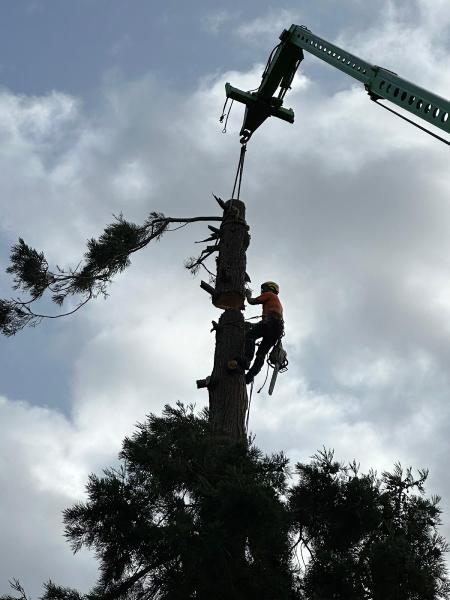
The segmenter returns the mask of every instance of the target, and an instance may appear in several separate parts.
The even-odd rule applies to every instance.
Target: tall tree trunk
[[[245,323],[242,311],[244,307],[246,272],[246,251],[250,241],[249,228],[245,219],[245,205],[241,200],[231,199],[224,204],[223,220],[220,229],[220,238],[215,289],[212,298],[214,305],[224,310],[216,327],[216,344],[213,369],[208,386],[209,396],[210,420],[215,431],[226,435],[235,440],[245,440],[245,420],[248,402],[244,370],[229,362],[243,357],[245,338]]]

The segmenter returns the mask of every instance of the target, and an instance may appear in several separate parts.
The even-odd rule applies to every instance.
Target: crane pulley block
[[[267,101],[257,96],[257,94],[240,90],[226,83],[226,92],[227,98],[238,101],[246,105],[246,109],[243,126],[240,133],[243,143],[247,142],[253,132],[270,116],[274,116],[290,123],[294,123],[294,111],[291,109],[282,108],[282,100],[276,97],[272,97]]]

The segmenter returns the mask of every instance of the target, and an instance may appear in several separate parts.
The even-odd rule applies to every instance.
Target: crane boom
[[[226,96],[246,104],[246,111],[241,132],[243,141],[247,141],[256,129],[270,116],[276,116],[291,123],[295,120],[293,111],[282,107],[284,96],[289,88],[299,64],[303,59],[305,50],[361,82],[373,100],[385,99],[450,134],[450,102],[443,98],[400,77],[391,71],[369,63],[314,34],[304,26],[292,25],[289,30],[284,30],[280,36],[280,43],[270,58],[263,74],[261,84],[256,92],[244,92],[226,83]]]

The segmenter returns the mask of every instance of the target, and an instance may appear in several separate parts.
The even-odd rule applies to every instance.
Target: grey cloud
[[[0,397],[0,412],[2,433],[0,437],[0,483],[2,491],[0,518],[0,528],[2,532],[2,558],[0,570],[1,589],[7,593],[7,581],[14,577],[20,578],[24,586],[34,594],[40,589],[42,582],[57,575],[73,586],[85,586],[95,581],[96,569],[90,554],[84,552],[75,560],[63,537],[62,509],[81,497],[81,483],[88,474],[87,467],[74,456],[67,456],[67,450],[73,437],[73,431],[69,423],[56,414]]]
[[[264,450],[284,448],[293,459],[305,459],[323,444],[335,446],[337,455],[385,470],[396,460],[432,468],[431,491],[442,493],[449,510],[450,489],[445,473],[449,423],[448,332],[446,321],[450,307],[448,280],[449,228],[447,150],[415,131],[376,110],[362,91],[348,83],[330,94],[328,85],[310,70],[299,78],[285,104],[294,106],[298,117],[294,127],[271,120],[256,134],[249,145],[242,195],[247,204],[252,240],[248,256],[253,288],[269,277],[280,281],[286,312],[290,370],[279,379],[274,397],[254,393],[250,424]],[[183,97],[150,76],[131,82],[112,75],[89,107],[62,96],[35,98],[22,105],[12,93],[3,95],[4,114],[8,118],[0,166],[0,187],[11,201],[1,223],[7,239],[20,232],[39,248],[49,248],[50,259],[64,264],[80,257],[87,236],[97,235],[115,212],[141,222],[154,208],[172,215],[219,214],[210,193],[230,194],[239,148],[237,137],[243,109],[233,111],[227,135],[223,136],[217,121],[223,100],[225,80],[249,89],[261,74],[259,65],[246,73],[229,73],[203,78],[194,93]],[[182,260],[199,249],[192,242],[202,237],[203,225],[173,233],[135,259],[130,269],[116,280],[106,301],[99,300],[67,324],[40,326],[36,339],[54,349],[70,347],[69,360],[59,351],[59,361],[71,370],[70,398],[65,398],[68,420],[61,420],[56,410],[40,413],[44,426],[34,425],[32,408],[25,405],[10,427],[42,431],[52,439],[67,433],[67,444],[55,446],[83,475],[114,460],[122,437],[150,411],[159,412],[164,402],[195,401],[202,407],[207,397],[195,390],[195,379],[209,373],[213,341],[208,322],[217,315],[196,281],[183,270]],[[30,500],[26,507],[35,520],[58,512],[73,497],[58,490],[41,490],[35,479],[25,480]],[[16,538],[5,523],[8,539],[34,582],[47,578],[47,562],[19,552],[25,539]],[[16,444],[18,471],[29,472],[35,462],[24,440]],[[366,47],[392,41],[391,30],[367,30]],[[25,108],[41,116],[40,127],[24,128]],[[435,24],[421,29],[427,49],[434,43]],[[436,66],[423,60],[424,80],[436,79]],[[70,582],[70,557],[60,568],[62,584]],[[1,581],[15,575],[11,562],[2,566]],[[402,65],[409,65],[408,48],[395,49]],[[51,386],[40,380],[35,395],[52,394]],[[46,539],[59,536],[57,517]],[[38,540],[43,531],[29,526],[31,539]],[[25,374],[33,356],[24,356],[21,368]],[[42,446],[35,437],[29,442],[35,453]],[[57,128],[52,127],[52,114],[62,115]],[[2,377],[14,380],[19,374],[3,372]],[[2,294],[6,295],[7,279],[1,278]],[[58,551],[49,546],[46,561]],[[40,369],[58,368],[58,360]],[[10,498],[5,515],[14,509]],[[48,466],[56,455],[48,453]]]

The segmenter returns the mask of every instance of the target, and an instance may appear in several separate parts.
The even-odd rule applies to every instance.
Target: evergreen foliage
[[[131,597],[144,591],[145,598],[183,599],[192,598],[211,599],[245,598],[259,600],[292,597],[293,579],[290,560],[289,515],[281,499],[286,490],[286,471],[287,461],[282,454],[266,458],[254,447],[248,449],[246,444],[230,444],[228,438],[212,437],[206,413],[198,417],[180,405],[175,409],[166,407],[163,418],[150,416],[147,423],[140,425],[132,438],[125,440],[121,454],[122,466],[120,470],[106,470],[102,477],[91,476],[88,485],[88,501],[67,510],[64,515],[67,535],[75,551],[84,546],[93,548],[100,561],[101,575],[96,593],[101,597]]]
[[[438,600],[450,597],[444,559],[447,545],[437,531],[440,520],[439,498],[424,498],[425,470],[415,478],[412,471],[396,465],[393,473],[360,474],[356,464],[345,465],[334,460],[333,453],[325,450],[315,455],[310,463],[296,465],[297,478],[292,481],[287,459],[282,453],[265,457],[253,444],[237,443],[212,435],[206,411],[197,416],[191,408],[180,404],[175,408],[166,407],[161,418],[151,414],[132,437],[124,439],[119,468],[105,470],[102,476],[91,475],[87,487],[87,500],[64,511],[66,535],[75,552],[84,546],[95,550],[101,573],[97,584],[87,595],[47,582],[41,600],[148,600],[279,600]],[[27,600],[21,586],[15,588],[22,600]],[[12,596],[3,596],[0,600],[13,600]]]
[[[450,589],[444,558],[448,543],[437,533],[441,513],[438,497],[427,498],[423,497],[427,471],[419,470],[417,479],[410,468],[404,470],[396,463],[393,473],[384,472],[379,479],[374,472],[360,475],[357,464],[344,465],[333,460],[333,453],[324,450],[314,456],[311,464],[297,464],[299,481],[289,492],[289,505],[294,527],[298,533],[300,542],[307,550],[310,557],[302,582],[304,597],[311,600],[338,598],[349,600],[432,600],[450,597]]]
[[[54,317],[37,313],[32,308],[33,303],[42,298],[45,292],[49,292],[52,302],[61,307],[68,296],[78,298],[75,307],[62,316],[73,313],[91,299],[101,295],[106,296],[108,287],[113,277],[129,266],[131,254],[145,247],[150,241],[159,239],[168,228],[171,219],[165,217],[162,213],[152,212],[142,226],[126,221],[120,214],[112,224],[107,225],[98,239],[93,238],[87,241],[87,248],[84,258],[76,268],[65,270],[57,266],[54,271],[50,271],[48,263],[43,253],[31,248],[22,238],[11,248],[10,266],[5,270],[14,277],[14,288],[28,298],[0,299],[0,332],[7,336],[13,335],[28,325],[35,326],[44,318]]]

